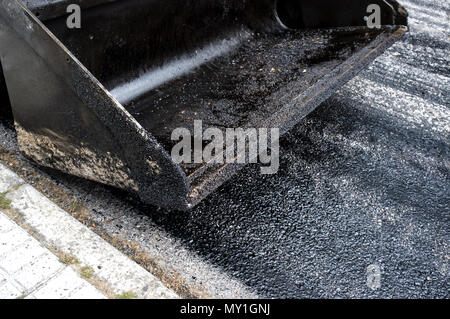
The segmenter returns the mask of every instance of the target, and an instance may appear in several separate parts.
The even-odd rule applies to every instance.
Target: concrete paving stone
[[[96,289],[92,286],[88,284],[84,284],[82,287],[70,294],[67,298],[68,299],[106,299],[106,297]]]
[[[0,299],[2,299],[2,295],[5,299],[14,298],[13,296],[17,296],[17,297],[21,296],[25,293],[26,289],[18,282],[12,277],[11,277],[7,271],[0,267]]]
[[[67,267],[57,275],[51,279],[45,284],[40,288],[31,294],[32,299],[34,297],[38,299],[63,299],[69,296],[73,292],[84,286],[85,281],[79,277],[73,269],[69,267]]]
[[[53,274],[65,267],[59,262],[58,258],[45,248],[40,245],[39,242],[21,228],[8,217],[0,212],[0,264],[8,273],[8,278],[13,278],[22,285],[25,290],[30,290],[40,283],[50,278]]]
[[[6,241],[15,243],[20,244],[18,243],[24,242],[28,239],[32,237],[29,235],[17,225],[16,225],[12,228],[10,228],[4,231],[5,232],[0,232],[0,241]],[[2,214],[0,211],[0,215]]]
[[[10,189],[14,186],[24,183],[23,179],[22,179],[17,175],[5,167],[4,165],[0,164],[0,193],[4,192]]]
[[[5,215],[0,212],[0,256],[9,251],[29,240],[31,237],[15,223]]]
[[[139,297],[156,298],[179,298],[176,294],[170,290],[157,278],[116,249],[70,215],[29,185],[24,185],[6,196],[12,200],[11,207],[25,219],[26,223],[30,225],[49,241],[54,246],[77,257],[81,263],[94,269],[96,276],[106,282],[118,294],[129,290],[135,292]]]
[[[46,249],[39,245],[38,241],[32,240],[28,240],[21,244],[11,251],[0,256],[0,266],[4,269],[9,273],[13,273],[25,266],[31,264],[37,260],[42,255],[46,254]]]
[[[4,270],[0,267],[0,286],[5,283],[9,280],[9,274]]]
[[[14,285],[9,281],[5,281],[1,283],[0,284],[0,299],[15,299],[21,297],[23,293],[23,291]]]
[[[67,269],[51,251],[44,247],[34,238],[0,211],[0,223],[2,226],[0,234],[0,297],[7,298],[16,298],[24,296],[28,299],[43,298],[59,298],[72,292],[75,298],[99,298],[104,297],[96,288],[80,277],[71,269]],[[27,297],[27,294],[37,289],[38,290]],[[41,285],[45,285],[41,288],[37,288]]]
[[[0,238],[0,259],[2,258],[11,252],[16,250],[19,247],[23,245],[27,245],[32,242],[32,238],[23,238],[23,235],[20,230],[16,229],[2,235],[6,235],[10,234],[11,236],[11,240],[9,240],[3,236],[3,238]],[[15,240],[15,239],[19,239],[20,240]],[[0,237],[2,237],[1,235],[0,233]]]
[[[57,273],[63,270],[65,266],[60,262],[57,257],[50,252],[48,252],[38,257],[32,264],[29,264],[25,266],[14,273],[13,276],[17,281],[29,291],[38,285],[49,279]]]
[[[0,214],[0,234],[8,232],[15,228],[15,226],[16,224],[11,220],[9,218],[2,214]]]

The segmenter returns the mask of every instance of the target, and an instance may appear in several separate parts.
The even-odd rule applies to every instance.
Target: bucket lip
[[[117,154],[128,166],[139,187],[138,194],[143,201],[170,208],[184,210],[188,209],[187,195],[191,189],[185,173],[179,165],[173,161],[170,155],[151,133],[144,129],[140,123],[124,108],[103,85],[43,23],[21,0],[14,0],[10,2],[0,1],[0,18],[6,26],[20,38],[39,56],[48,63],[49,71],[59,76],[62,85],[69,86],[87,108],[94,112],[99,122],[110,131],[122,154]],[[156,162],[158,163],[159,171],[150,166]],[[159,189],[162,194],[157,194]]]
[[[328,74],[306,92],[304,92],[289,104],[283,106],[269,118],[260,123],[256,123],[255,126],[260,127],[271,127],[269,123],[273,123],[277,122],[277,117],[283,117],[290,116],[294,119],[284,127],[280,128],[280,137],[286,133],[297,123],[317,107],[329,96],[335,91],[334,87],[342,86],[368,64],[407,33],[408,27],[401,25],[383,27],[382,32],[370,43],[355,55],[346,60],[337,68]],[[200,169],[205,173],[201,173],[196,172],[195,177],[187,176],[192,188],[188,198],[189,198],[190,207],[194,207],[227,180],[244,168],[245,164],[230,163],[218,165],[212,162],[207,162]],[[302,109],[296,100],[302,101],[307,109]],[[337,29],[344,31],[350,28],[346,27]],[[356,29],[362,27],[352,27]]]

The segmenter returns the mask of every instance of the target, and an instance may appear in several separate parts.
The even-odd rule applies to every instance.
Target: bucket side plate
[[[188,205],[186,198],[188,187],[185,174],[171,159],[169,155],[158,143],[105,89],[97,80],[46,28],[19,0],[0,0],[0,56],[10,98],[17,132],[20,150],[28,157],[42,165],[138,193],[146,201],[157,205],[180,209],[187,209]]]

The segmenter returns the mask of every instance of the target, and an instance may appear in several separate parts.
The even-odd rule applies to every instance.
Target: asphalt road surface
[[[392,298],[449,298],[450,220],[450,64],[449,25],[450,5],[449,1],[401,0],[410,14],[410,33],[318,108],[281,140],[280,172],[272,176],[260,176],[258,166],[248,166],[192,211],[184,213],[174,213],[146,206],[122,191],[48,170],[43,170],[23,159],[24,163],[39,169],[40,174],[51,179],[72,193],[90,209],[93,220],[102,225],[102,231],[137,243],[162,272],[175,276],[194,292],[215,297],[328,298]],[[18,151],[10,121],[3,119],[0,123],[0,147]]]

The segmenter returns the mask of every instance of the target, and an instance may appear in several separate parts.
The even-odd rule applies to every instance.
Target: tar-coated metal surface
[[[450,164],[449,57],[449,5],[441,1],[408,0],[403,2],[410,15],[411,33],[374,62],[371,67],[336,93],[281,140],[281,171],[275,176],[261,176],[257,167],[248,166],[192,211],[187,213],[172,213],[141,205],[127,194],[90,182],[52,172],[45,172],[86,203],[93,216],[110,235],[118,234],[138,244],[169,272],[176,272],[190,285],[202,288],[207,294],[215,296],[308,297],[422,297],[426,298],[449,297]],[[381,268],[381,287],[373,290],[367,286],[367,270],[372,264]],[[15,150],[14,134],[2,123],[0,129],[0,145]]]
[[[273,0],[248,3],[237,0],[228,0],[224,2],[198,1],[195,6],[180,0],[172,0],[168,6],[162,1],[150,2],[144,0],[118,1],[83,11],[83,28],[68,29],[65,16],[45,22],[50,34],[18,0],[0,4],[0,53],[22,154],[40,165],[137,193],[143,202],[174,210],[186,210],[194,206],[232,176],[242,166],[205,163],[201,166],[189,165],[192,172],[187,179],[181,168],[169,157],[171,141],[170,137],[174,128],[191,126],[195,119],[225,131],[225,127],[278,127],[282,135],[406,33],[406,27],[391,26],[370,30],[366,27],[351,26],[364,24],[364,5],[373,0],[347,0],[341,5],[352,9],[334,10],[331,6],[324,14],[320,9],[331,0],[320,0],[312,12],[304,12],[312,3],[301,2],[306,7],[294,12],[317,17],[319,22],[331,15],[338,25],[349,25],[343,30],[286,30],[275,20]],[[383,24],[397,23],[397,11],[388,6],[381,20]],[[111,81],[120,85],[107,93],[97,80],[106,86]],[[110,95],[114,96],[133,114],[132,118]],[[205,58],[205,50],[210,52],[215,58]],[[389,1],[377,0],[386,7]],[[325,26],[307,23],[309,27]],[[55,37],[67,46],[62,47]]]

